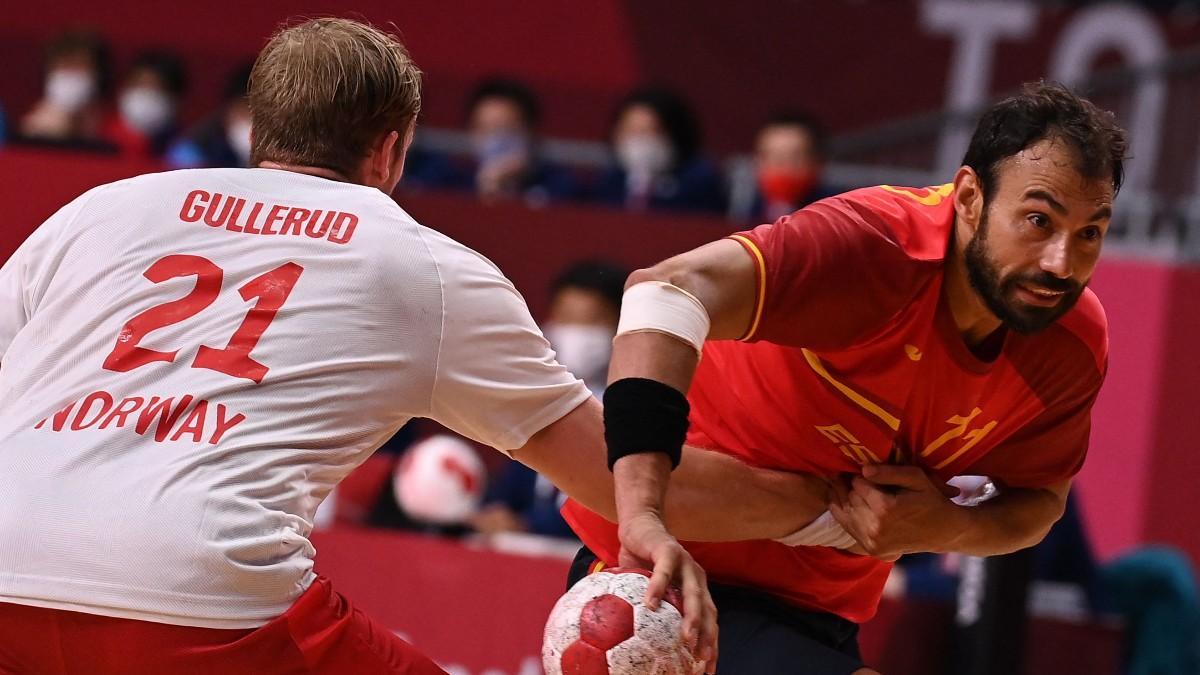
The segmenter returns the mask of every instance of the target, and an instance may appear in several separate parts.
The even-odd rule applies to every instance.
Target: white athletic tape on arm
[[[830,512],[826,511],[803,528],[789,535],[775,540],[789,546],[823,546],[841,549],[847,549],[853,547],[857,542],[834,518]]]
[[[624,292],[620,315],[617,336],[638,332],[658,332],[673,336],[691,345],[699,354],[708,335],[711,323],[707,311],[701,302],[690,293],[674,285],[659,281],[648,281],[633,285]]]

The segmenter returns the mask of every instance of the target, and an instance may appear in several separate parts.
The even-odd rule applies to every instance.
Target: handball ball
[[[651,573],[645,570],[628,568],[614,568],[589,575],[574,585],[554,606],[545,628],[542,648],[543,664],[547,675],[691,675],[698,668],[681,637],[682,599],[677,589],[671,588],[657,610],[652,611],[642,603]]]
[[[486,478],[486,471],[482,461],[472,446],[457,437],[446,435],[435,435],[410,447],[396,468],[393,477],[393,488],[399,504],[406,514],[414,519],[437,525],[450,525],[463,523],[476,513],[479,507]]]

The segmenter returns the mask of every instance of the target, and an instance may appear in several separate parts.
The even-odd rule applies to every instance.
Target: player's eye
[[[1092,241],[1099,241],[1103,236],[1102,230],[1096,226],[1090,226],[1081,231],[1081,235],[1085,240]]]
[[[1029,215],[1027,219],[1031,224],[1040,229],[1046,229],[1050,224],[1049,218],[1040,213],[1034,213]]]

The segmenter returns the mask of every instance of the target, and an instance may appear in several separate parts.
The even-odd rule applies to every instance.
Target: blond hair
[[[421,73],[398,38],[369,25],[349,19],[320,18],[277,31],[259,55],[250,74],[249,97],[253,128],[252,165],[265,161],[329,168],[349,176],[377,138],[394,130],[403,135],[420,111]]]

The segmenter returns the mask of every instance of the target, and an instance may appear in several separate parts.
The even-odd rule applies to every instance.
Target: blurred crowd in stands
[[[746,139],[752,168],[732,159],[721,163],[705,152],[700,125],[690,104],[667,87],[647,86],[631,92],[614,105],[609,125],[591,141],[605,145],[605,163],[573,157],[571,151],[546,152],[557,141],[540,136],[541,108],[536,93],[516,78],[490,77],[480,81],[464,103],[462,129],[431,131],[450,143],[426,143],[430,130],[419,130],[401,189],[471,191],[484,201],[519,200],[534,208],[553,203],[588,203],[636,211],[661,210],[727,216],[736,223],[754,223],[772,219],[840,190],[822,182],[827,137],[819,121],[799,111],[783,111],[764,122],[754,139]],[[183,60],[169,50],[157,49],[139,52],[124,71],[115,73],[108,43],[97,33],[73,29],[45,45],[42,95],[29,111],[0,111],[0,142],[55,147],[159,160],[168,168],[248,166],[250,159],[251,119],[246,97],[251,65],[246,62],[229,73],[222,92],[191,92]],[[181,100],[194,95],[211,100],[211,112],[191,125],[180,118]]]

